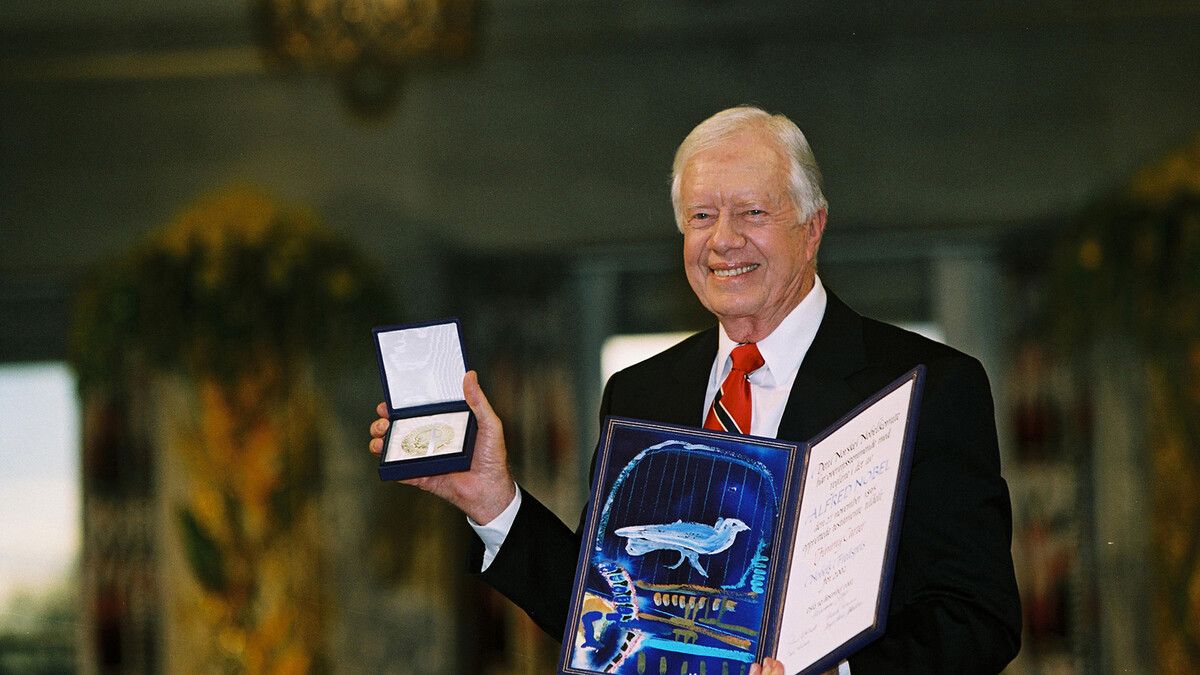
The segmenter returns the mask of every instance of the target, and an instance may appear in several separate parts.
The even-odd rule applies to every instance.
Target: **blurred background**
[[[711,321],[685,283],[667,190],[674,147],[695,124],[721,108],[748,102],[788,115],[805,131],[825,172],[831,214],[820,259],[822,280],[860,312],[918,329],[981,358],[990,373],[1014,513],[1013,547],[1026,617],[1023,649],[1009,673],[1193,673],[1200,667],[1200,5],[1194,0],[1005,0],[842,3],[828,0],[80,0],[71,4],[10,0],[0,3],[0,673],[327,672],[534,674],[551,671],[559,648],[509,604],[462,572],[468,529],[461,516],[417,491],[380,482],[365,440],[381,390],[369,327],[450,316],[463,319],[467,355],[504,422],[517,478],[572,524],[582,508],[604,373]]]

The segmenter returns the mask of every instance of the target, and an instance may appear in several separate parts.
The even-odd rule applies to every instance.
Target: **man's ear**
[[[827,216],[827,209],[821,208],[808,219],[804,226],[808,230],[807,234],[809,241],[809,260],[815,260],[822,239],[826,224]]]

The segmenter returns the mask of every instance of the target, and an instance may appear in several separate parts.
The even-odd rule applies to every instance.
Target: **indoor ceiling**
[[[669,240],[673,235],[666,180],[674,147],[694,124],[720,108],[749,101],[789,115],[805,130],[823,166],[831,208],[828,248],[869,245],[873,234],[1021,231],[1059,222],[1124,179],[1142,163],[1190,139],[1200,125],[1200,2],[1024,1],[1011,0],[841,3],[831,0],[496,0],[484,3],[479,45],[468,63],[412,71],[396,107],[382,119],[364,120],[350,112],[324,76],[270,73],[259,58],[242,0],[93,0],[68,4],[4,0],[0,14],[0,305],[68,286],[97,261],[119,253],[197,196],[236,181],[261,183],[291,203],[308,205],[390,266],[413,252],[451,248],[478,251],[553,253],[611,244]]]

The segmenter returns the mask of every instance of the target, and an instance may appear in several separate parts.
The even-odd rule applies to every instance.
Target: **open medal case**
[[[388,481],[469,470],[472,458],[476,429],[476,421],[463,396],[462,382],[467,369],[461,326],[457,318],[436,321],[375,328],[373,334],[390,422],[379,464],[380,479]]]

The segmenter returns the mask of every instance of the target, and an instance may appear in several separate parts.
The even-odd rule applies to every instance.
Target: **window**
[[[7,608],[14,593],[20,591],[35,595],[50,590],[68,578],[77,557],[80,542],[79,431],[80,417],[74,375],[65,363],[0,365],[0,543],[0,612]]]

